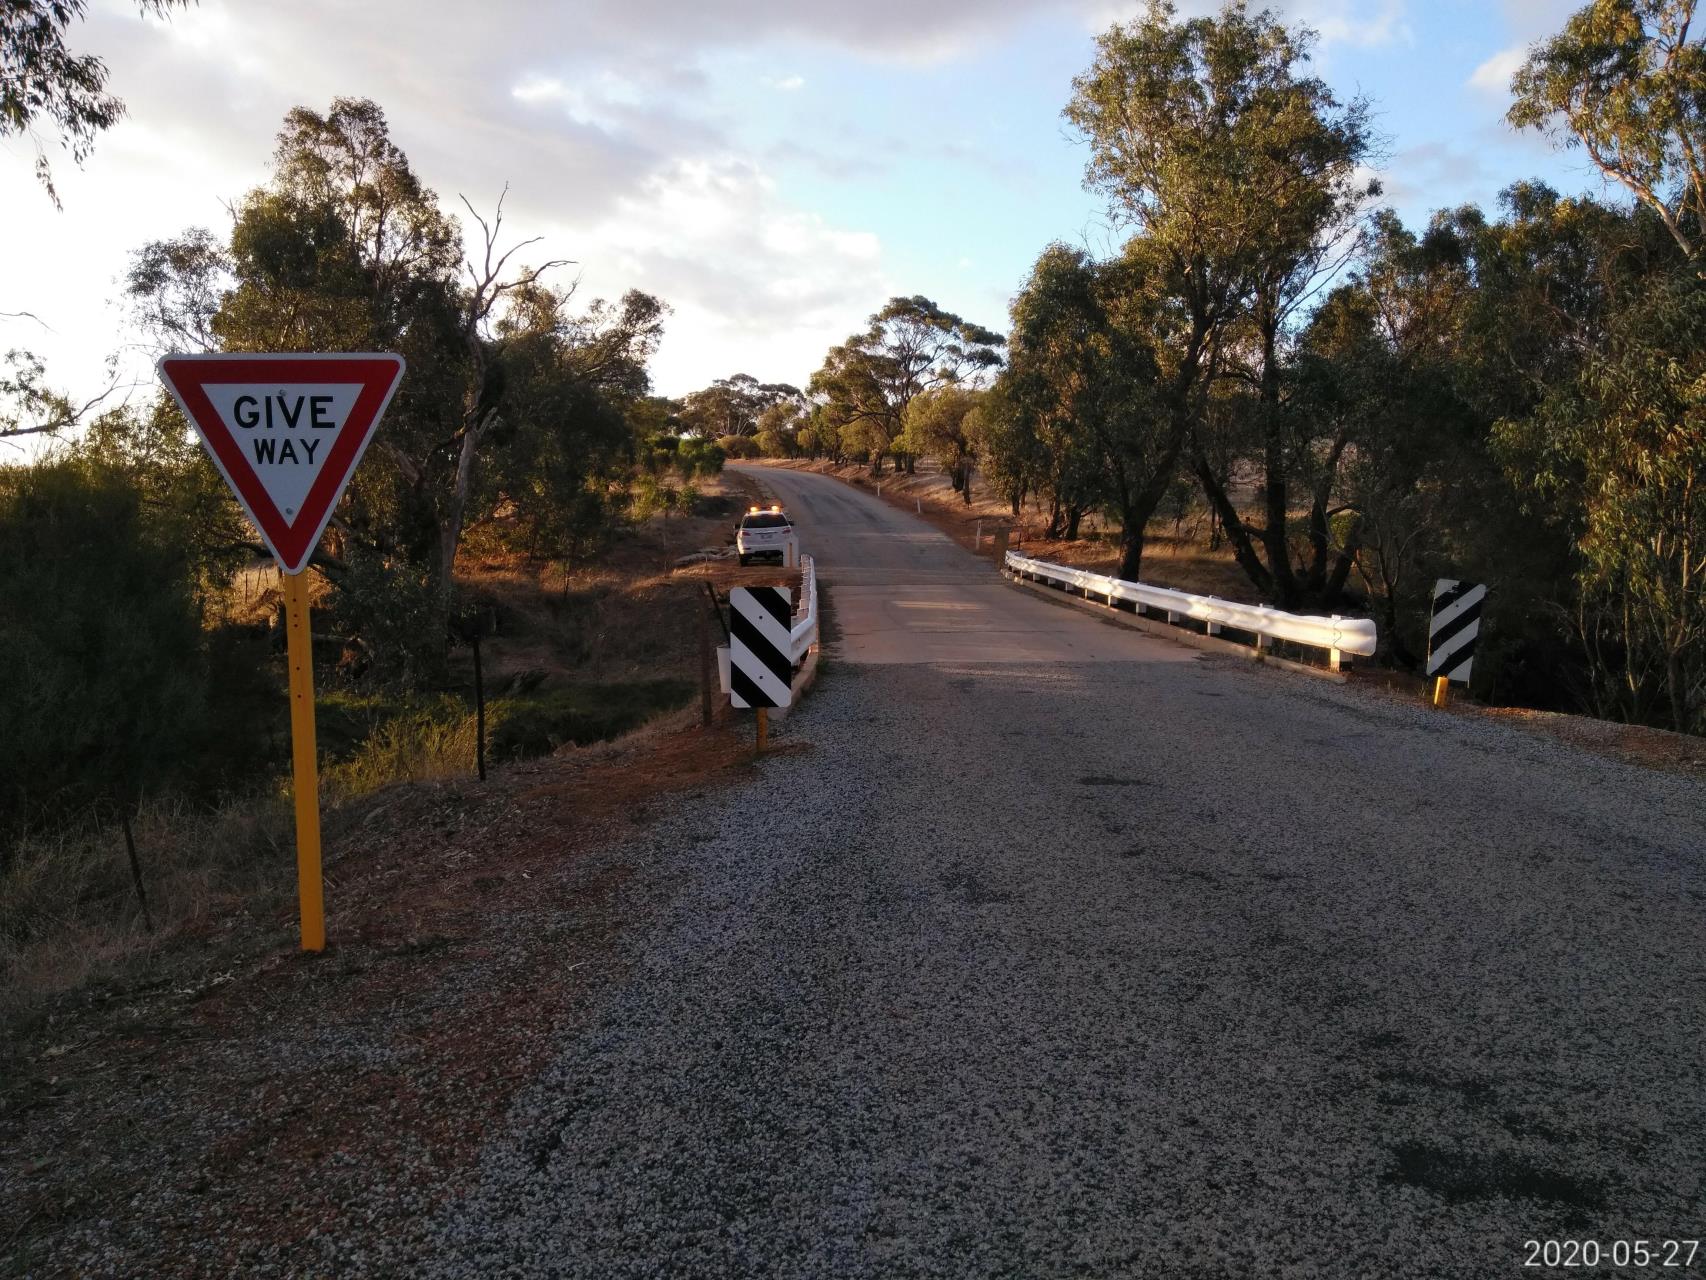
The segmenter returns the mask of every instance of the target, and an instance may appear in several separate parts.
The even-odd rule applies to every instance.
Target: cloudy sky
[[[677,395],[736,371],[797,383],[890,295],[920,293],[993,328],[1037,251],[1056,238],[1106,251],[1114,242],[1097,200],[1080,189],[1085,152],[1059,120],[1074,75],[1090,63],[1094,34],[1137,10],[1101,0],[582,0],[488,0],[479,6],[442,0],[207,0],[167,22],[140,19],[131,0],[95,0],[75,46],[105,56],[130,118],[102,138],[86,167],[55,166],[65,210],[57,213],[31,178],[32,146],[16,138],[0,150],[5,216],[0,311],[32,311],[44,323],[0,319],[0,345],[35,348],[58,385],[87,395],[104,384],[103,359],[122,351],[130,371],[147,370],[115,297],[130,251],[149,240],[228,221],[224,205],[263,180],[281,116],[296,103],[324,110],[335,95],[370,96],[386,109],[395,139],[448,206],[462,193],[484,210],[508,182],[515,233],[544,236],[549,256],[576,259],[585,298],[641,287],[667,300],[674,312],[653,372],[658,391]],[[1540,176],[1567,191],[1602,189],[1575,161],[1503,126],[1509,76],[1527,43],[1553,32],[1573,6],[1565,0],[1285,0],[1276,8],[1321,32],[1315,67],[1341,94],[1371,97],[1385,138],[1386,198],[1410,221],[1467,200],[1489,205],[1512,179]]]

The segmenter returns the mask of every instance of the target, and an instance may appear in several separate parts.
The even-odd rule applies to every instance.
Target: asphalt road
[[[832,480],[782,472],[764,477],[793,509],[843,637],[820,681],[751,785],[676,806],[613,854],[639,888],[626,963],[484,1151],[477,1181],[436,1221],[426,1256],[440,1275],[1410,1277],[1690,1274],[1660,1267],[1524,1269],[1534,1239],[1655,1240],[1706,1238],[1706,787],[1598,758],[1488,720],[1450,717],[1123,631],[1008,589],[948,540]]]
[[[824,582],[832,584],[837,634],[833,655],[853,663],[1063,663],[1117,661],[1188,662],[1196,655],[1176,644],[1102,625],[1010,589],[989,567],[921,520],[833,479],[812,473],[749,466],[744,473],[757,477],[786,506]]]

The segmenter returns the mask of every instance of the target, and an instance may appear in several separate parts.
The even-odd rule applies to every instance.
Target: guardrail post
[[[1220,634],[1221,628],[1220,624],[1212,621],[1206,621],[1205,626],[1207,636],[1216,636]]]
[[[1266,638],[1265,634],[1258,632],[1255,635],[1254,652],[1255,656],[1258,660],[1264,657]]]
[[[1166,613],[1166,619],[1169,624],[1177,624],[1179,620],[1179,614],[1169,609]]]
[[[1342,665],[1341,649],[1332,646],[1329,650],[1329,656],[1328,667],[1331,672],[1340,672]],[[1335,624],[1340,621],[1340,615],[1331,615]]]

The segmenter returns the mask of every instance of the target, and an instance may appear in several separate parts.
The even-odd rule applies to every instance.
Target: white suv
[[[745,566],[755,559],[774,557],[781,563],[787,563],[787,549],[793,542],[795,536],[791,522],[780,505],[773,505],[768,508],[750,507],[736,531],[736,547],[740,565]]]

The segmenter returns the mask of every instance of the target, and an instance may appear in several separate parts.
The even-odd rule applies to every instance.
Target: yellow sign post
[[[296,826],[301,945],[303,950],[317,952],[325,948],[325,932],[312,653],[312,631],[306,570],[284,575],[293,767],[293,795]]]
[[[218,353],[163,356],[157,370],[276,561],[284,579],[302,949],[318,953],[326,947],[317,773],[310,606],[305,570],[337,503],[374,434],[405,368],[401,357],[387,353]]]

